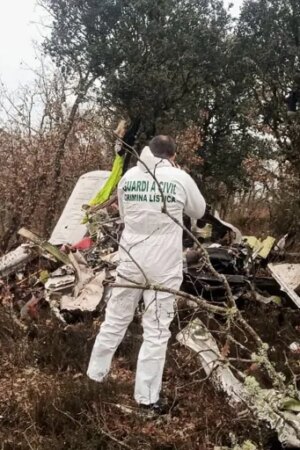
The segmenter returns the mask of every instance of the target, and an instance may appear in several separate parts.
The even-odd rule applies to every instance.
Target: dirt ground
[[[85,374],[92,345],[100,323],[103,318],[103,312],[98,319],[87,317],[83,322],[66,326],[57,320],[45,305],[40,311],[38,319],[25,326],[19,320],[17,308],[8,302],[7,297],[0,307],[0,434],[1,450],[24,449],[72,449],[77,450],[116,449],[189,450],[213,450],[214,446],[230,445],[232,441],[230,436],[234,435],[240,443],[249,438],[254,442],[263,442],[263,449],[276,449],[276,437],[265,427],[259,426],[245,408],[238,409],[230,407],[228,401],[222,393],[216,391],[201,369],[195,354],[180,345],[175,338],[177,331],[186,324],[194,313],[183,303],[179,305],[179,314],[172,326],[172,337],[169,348],[163,384],[164,393],[175,403],[171,414],[163,418],[151,419],[140,416],[132,397],[134,384],[134,371],[141,338],[140,320],[137,315],[116,355],[111,373],[106,382],[99,384],[89,381]],[[245,315],[260,332],[263,339],[272,344],[269,355],[287,375],[300,374],[299,356],[290,357],[288,367],[286,361],[289,343],[299,338],[300,315],[293,308],[244,304]],[[201,316],[217,337],[219,322],[210,317]],[[243,364],[240,368],[254,374],[263,383],[268,383],[255,367]],[[229,348],[229,353],[236,356],[236,348]],[[222,346],[222,337],[218,340]]]

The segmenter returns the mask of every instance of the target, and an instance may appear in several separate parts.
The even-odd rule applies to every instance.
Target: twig
[[[100,431],[102,433],[110,439],[120,445],[120,446],[125,448],[129,450],[134,450],[133,447],[131,447],[125,443],[121,441],[116,438],[110,433],[105,431],[101,428]]]
[[[186,293],[182,291],[170,288],[167,288],[163,286],[149,283],[150,284],[144,284],[134,285],[119,283],[114,283],[110,285],[113,287],[124,288],[140,289],[145,290],[152,290],[158,292],[164,292],[168,293],[197,302],[198,305],[205,310],[214,313],[220,314],[224,314],[224,315],[228,314],[228,308],[216,306],[208,304],[205,300]]]
[[[109,238],[119,245],[120,248],[130,257],[131,261],[135,264],[142,274],[144,278],[146,283],[148,283],[148,279],[144,271],[140,265],[130,253],[126,248],[111,235],[109,235]]]
[[[63,411],[56,407],[54,403],[52,403],[53,408],[58,412],[64,415],[70,420],[74,423],[78,425],[82,428],[82,424],[78,420],[74,419],[71,415],[64,411]]]
[[[31,450],[35,450],[34,449],[31,444],[29,440],[26,435],[26,432],[24,432],[23,435],[28,445]]]

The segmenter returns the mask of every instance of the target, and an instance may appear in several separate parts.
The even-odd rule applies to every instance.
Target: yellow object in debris
[[[40,272],[39,281],[44,284],[48,281],[49,277],[49,272],[47,270],[43,270]]]
[[[243,238],[247,243],[253,251],[253,256],[255,257],[259,256],[264,259],[267,258],[274,245],[276,239],[270,236],[269,236],[264,240],[263,241],[259,239],[254,236],[244,236]]]
[[[92,200],[88,204],[90,206],[94,206],[99,205],[103,203],[109,199],[112,193],[118,184],[122,176],[122,173],[124,161],[122,156],[117,155],[114,161],[112,171],[110,176],[105,184]]]
[[[117,186],[122,176],[124,161],[123,156],[117,155],[114,160],[113,166],[111,174],[108,179],[104,185],[96,195],[94,198],[89,201],[88,206],[95,206],[100,205],[107,201]],[[88,215],[85,216],[82,221],[83,224],[88,222]]]

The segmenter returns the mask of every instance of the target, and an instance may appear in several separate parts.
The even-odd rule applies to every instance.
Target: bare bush
[[[0,248],[3,252],[13,244],[13,237],[20,226],[28,226],[43,235],[48,235],[61,211],[79,176],[90,170],[111,168],[112,155],[109,149],[109,142],[105,137],[105,125],[110,119],[97,109],[93,103],[86,102],[80,109],[81,91],[74,91],[73,83],[66,81],[60,73],[56,72],[49,80],[43,70],[32,89],[27,88],[18,93],[18,100],[13,99],[2,89],[0,103],[3,118],[0,133],[0,187],[1,195],[0,218]],[[79,90],[80,80],[75,87]]]

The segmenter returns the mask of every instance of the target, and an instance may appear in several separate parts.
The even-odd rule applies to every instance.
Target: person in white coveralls
[[[119,253],[120,261],[117,271],[117,284],[143,284],[150,283],[178,290],[182,282],[182,228],[162,211],[163,202],[161,196],[162,190],[168,212],[181,223],[183,222],[183,213],[194,219],[202,218],[205,212],[206,203],[195,182],[186,172],[176,167],[174,162],[176,149],[175,141],[167,136],[157,136],[151,140],[149,147],[145,147],[136,166],[127,171],[118,185],[118,199],[120,215],[125,225],[120,242]],[[174,295],[169,293],[126,287],[122,288],[114,288],[106,308],[106,314],[93,348],[87,373],[91,379],[101,382],[109,372],[113,355],[121,342],[129,325],[133,319],[136,308],[143,295],[145,309],[142,317],[143,332],[143,341],[138,358],[134,396],[137,403],[158,413],[164,413],[166,408],[160,396],[167,345],[170,335],[169,327],[174,316]],[[149,172],[150,171],[155,175],[155,181]]]

